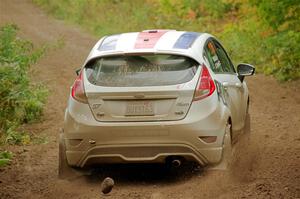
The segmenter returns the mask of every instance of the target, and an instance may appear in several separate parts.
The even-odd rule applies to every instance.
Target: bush
[[[266,43],[268,55],[271,57],[271,61],[268,67],[266,67],[266,72],[274,75],[280,80],[291,80],[300,78],[300,25],[299,21],[300,15],[300,5],[298,0],[252,0],[252,2],[257,8],[258,14],[262,17],[265,24],[269,29],[271,33],[268,37],[263,38],[262,42]]]
[[[1,97],[0,106],[0,135],[7,143],[16,144],[26,143],[29,136],[23,133],[18,133],[18,128],[21,124],[30,122],[36,120],[41,116],[44,104],[46,100],[47,91],[42,85],[35,85],[31,83],[28,74],[31,65],[34,63],[43,55],[45,48],[41,48],[36,50],[33,49],[33,44],[26,40],[17,37],[17,33],[18,29],[16,25],[6,25],[0,28],[0,99]]]

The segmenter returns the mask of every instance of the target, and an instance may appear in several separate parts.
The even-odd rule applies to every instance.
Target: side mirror
[[[249,64],[240,63],[242,64],[238,64],[237,68],[237,72],[240,80],[243,81],[245,76],[250,76],[254,74],[255,72],[255,67]]]
[[[81,69],[81,68],[77,69],[76,68],[75,72],[77,76],[79,76]]]

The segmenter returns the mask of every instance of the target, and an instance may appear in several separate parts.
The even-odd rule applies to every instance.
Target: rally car
[[[183,161],[195,161],[202,165],[215,165],[223,161],[231,150],[231,146],[240,133],[244,132],[247,127],[249,102],[249,95],[247,85],[244,77],[254,74],[255,68],[248,64],[240,64],[235,67],[221,43],[213,36],[207,33],[203,33],[169,30],[148,30],[140,32],[125,33],[102,37],[94,46],[80,70],[77,71],[78,75],[70,90],[70,95],[65,114],[63,130],[60,134],[59,149],[59,166],[60,173],[67,167],[84,167],[88,165],[108,163],[162,163],[167,162],[178,166]]]

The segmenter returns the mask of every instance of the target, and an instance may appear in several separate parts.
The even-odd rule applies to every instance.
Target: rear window
[[[173,85],[188,82],[193,78],[197,70],[198,65],[197,62],[188,57],[176,55],[156,54],[154,55],[145,55],[115,56],[99,58],[94,60],[87,64],[86,71],[88,79],[92,84],[101,86],[112,87],[131,87],[154,86]]]

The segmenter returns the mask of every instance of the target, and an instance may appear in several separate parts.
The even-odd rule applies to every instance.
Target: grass
[[[13,154],[11,152],[7,151],[0,151],[0,167],[3,167],[9,164],[10,164],[11,160],[13,156]]]

